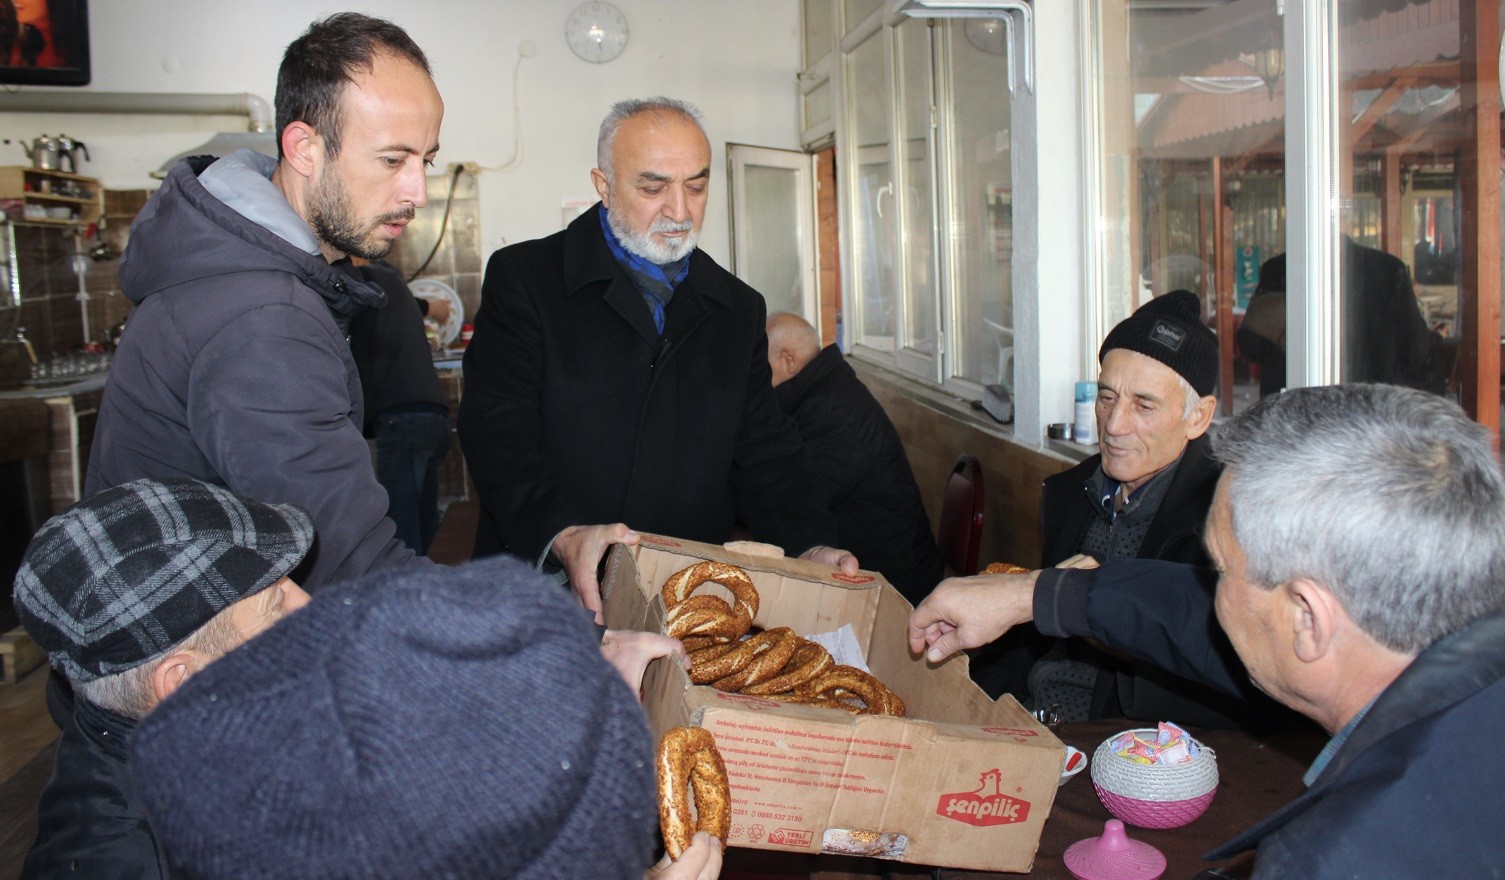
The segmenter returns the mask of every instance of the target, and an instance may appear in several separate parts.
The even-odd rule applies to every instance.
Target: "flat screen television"
[[[39,85],[86,85],[91,81],[88,31],[87,0],[0,0],[0,84]]]

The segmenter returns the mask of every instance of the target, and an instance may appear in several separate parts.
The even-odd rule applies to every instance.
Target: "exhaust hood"
[[[201,154],[225,155],[239,148],[249,148],[272,156],[276,156],[276,138],[273,132],[273,115],[270,105],[261,97],[248,93],[138,93],[47,90],[29,90],[15,93],[0,93],[0,112],[40,112],[173,115],[241,115],[247,117],[247,130],[217,133],[206,143],[170,158],[151,175],[160,178],[182,157]]]

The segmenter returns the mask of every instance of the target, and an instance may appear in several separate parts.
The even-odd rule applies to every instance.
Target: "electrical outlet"
[[[451,174],[459,172],[471,175],[477,175],[480,171],[480,166],[478,162],[472,161],[464,162],[453,162],[448,165],[448,169]]]

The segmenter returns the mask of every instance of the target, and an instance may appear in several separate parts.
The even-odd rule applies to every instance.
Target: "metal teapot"
[[[23,143],[22,148],[31,161],[33,168],[44,170],[59,170],[61,147],[59,139],[44,134],[33,140],[30,147]]]
[[[75,140],[61,133],[57,138],[58,152],[58,169],[75,174],[79,173],[78,158],[77,154],[81,151],[85,160],[91,160],[86,145],[81,141]]]

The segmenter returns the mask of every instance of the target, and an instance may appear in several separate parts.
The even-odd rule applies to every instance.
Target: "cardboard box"
[[[865,572],[852,578],[811,561],[746,555],[717,546],[646,535],[638,548],[615,547],[602,584],[605,618],[612,628],[660,631],[664,613],[660,589],[671,573],[707,558],[746,568],[760,594],[760,608],[754,627],[787,626],[806,636],[852,626],[872,672],[907,702],[908,718],[856,715],[694,687],[683,669],[667,660],[653,663],[644,679],[644,702],[656,737],[675,725],[703,726],[713,733],[728,769],[734,807],[729,846],[814,853],[831,852],[892,859],[917,864],[989,871],[1028,872],[1057,789],[1064,745],[1009,697],[995,703],[971,682],[962,656],[935,667],[909,655],[905,634],[911,605],[878,575]],[[702,589],[730,598],[718,585]]]

